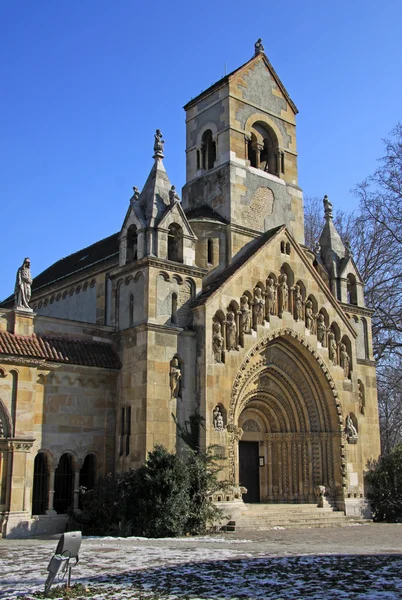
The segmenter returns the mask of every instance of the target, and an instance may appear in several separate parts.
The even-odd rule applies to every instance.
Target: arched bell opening
[[[318,357],[306,343],[302,344],[293,335],[267,340],[266,346],[247,357],[248,367],[242,375],[244,381],[234,387],[241,392],[232,401],[229,418],[240,435],[232,437],[233,472],[235,485],[247,488],[247,493],[243,495],[244,502],[285,503],[316,503],[316,490],[318,486],[325,486],[327,496],[342,507],[343,498],[341,450],[342,436],[336,399],[328,372],[323,371]]]

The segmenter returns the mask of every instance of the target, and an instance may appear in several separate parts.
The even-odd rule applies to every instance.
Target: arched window
[[[96,471],[95,466],[96,468],[95,457],[93,454],[88,454],[85,458],[84,462],[80,471],[79,482],[80,487],[84,487],[89,490],[95,488]]]
[[[58,466],[55,472],[55,484],[54,507],[57,513],[66,513],[68,508],[73,502],[73,483],[74,477],[72,465],[72,458],[69,454],[65,453],[60,458]]]
[[[137,228],[135,225],[131,225],[128,230],[127,235],[127,245],[126,262],[129,263],[137,260],[138,256],[138,239]]]
[[[172,295],[171,315],[171,323],[173,324],[177,324],[177,293],[173,292]]]
[[[279,176],[281,170],[283,173],[284,161],[279,152],[277,137],[272,129],[264,123],[255,122],[252,126],[248,143],[248,158],[251,166],[258,168],[268,173]]]
[[[210,237],[207,241],[207,263],[209,264],[213,264],[214,262],[213,241]]]
[[[216,144],[212,136],[212,131],[209,129],[204,132],[202,136],[201,147],[201,162],[203,170],[208,170],[213,169],[216,158]]]
[[[177,262],[183,262],[183,235],[182,228],[178,224],[174,223],[169,226],[168,233],[168,259]]]
[[[356,279],[354,275],[352,274],[348,274],[347,279],[347,301],[349,304],[356,305],[358,304],[357,299],[357,292]]]
[[[32,515],[41,515],[46,513],[47,503],[48,481],[48,471],[47,458],[44,453],[38,453],[34,461],[34,474],[33,481],[32,504]]]

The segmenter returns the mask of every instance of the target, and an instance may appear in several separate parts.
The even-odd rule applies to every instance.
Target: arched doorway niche
[[[323,360],[307,341],[294,331],[287,329],[275,332],[256,345],[248,354],[234,383],[228,418],[229,430],[240,431],[242,435],[232,435],[229,442],[230,474],[234,485],[246,487],[249,492],[242,497],[247,502],[300,503],[316,503],[315,489],[320,485],[324,485],[332,502],[343,508],[343,489],[344,477],[342,455],[342,434],[341,411],[335,385]],[[254,471],[254,481],[251,475]]]

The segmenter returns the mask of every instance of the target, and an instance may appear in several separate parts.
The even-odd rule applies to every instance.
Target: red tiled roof
[[[117,354],[114,350],[111,344],[106,343],[58,337],[42,336],[22,336],[2,331],[0,334],[0,355],[13,356],[23,358],[31,358],[79,365],[90,366],[114,369],[119,369],[121,365]]]

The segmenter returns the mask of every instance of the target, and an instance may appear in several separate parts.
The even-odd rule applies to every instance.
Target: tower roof
[[[321,255],[323,262],[331,276],[338,276],[341,262],[348,254],[344,244],[333,222],[332,204],[329,200],[327,196],[324,196],[323,202],[324,206],[324,211],[325,223],[319,239],[319,243],[321,248]]]
[[[172,189],[172,185],[167,174],[162,160],[164,156],[163,151],[164,142],[160,130],[157,130],[155,134],[154,155],[154,164],[150,172],[145,184],[134,205],[136,208],[140,208],[141,214],[147,226],[154,226],[165,212],[170,203],[170,198],[169,193]]]
[[[230,82],[234,75],[235,75],[240,71],[254,62],[262,59],[282,93],[296,115],[298,113],[298,109],[290,97],[286,89],[265,53],[260,38],[255,45],[255,52],[253,57],[245,63],[213,84],[194,98],[189,101],[184,107],[186,111],[205,97]]]

